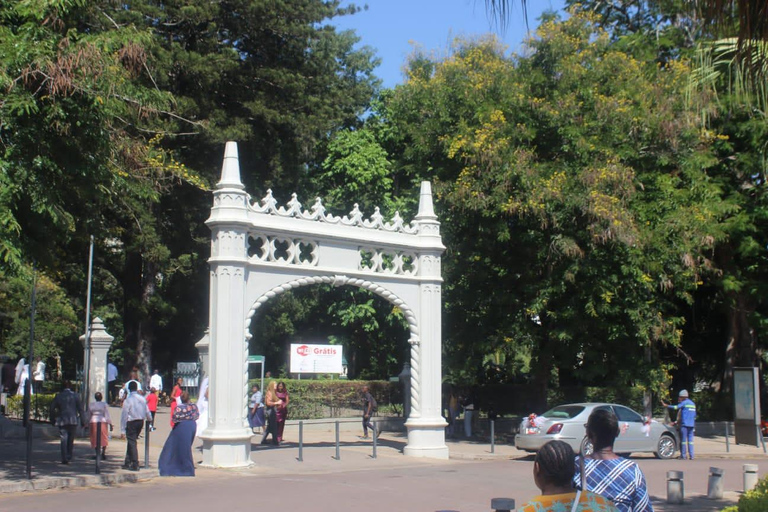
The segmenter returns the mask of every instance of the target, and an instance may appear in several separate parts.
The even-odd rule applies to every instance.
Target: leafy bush
[[[760,480],[754,489],[743,494],[739,500],[737,508],[734,509],[740,512],[763,512],[768,511],[768,477],[767,477]]]
[[[709,389],[705,389],[694,393],[692,397],[696,404],[697,418],[698,421],[722,421],[732,419],[733,403],[733,397],[729,394],[723,393],[719,393]]]
[[[376,381],[317,380],[281,379],[271,379],[284,382],[290,395],[289,419],[315,419],[331,417],[351,417],[359,415],[362,409],[362,388],[367,385],[377,402],[379,415],[384,415],[398,410],[395,404],[402,404],[402,387],[398,382]],[[249,381],[249,386],[260,383],[260,379],[253,379]],[[265,388],[269,381],[265,380]]]
[[[49,417],[50,404],[55,396],[54,394],[37,394],[31,396],[30,413],[30,418],[47,421]],[[15,396],[7,396],[6,415],[10,417],[23,418],[23,396]]]
[[[545,410],[538,403],[538,388],[529,384],[491,384],[472,388],[476,401],[476,406],[485,411],[492,409],[500,415],[515,415],[526,416],[531,413],[541,414],[547,409],[564,403],[593,402],[605,402],[622,404],[642,412],[643,391],[639,388],[559,387],[548,390]],[[469,390],[458,387],[455,389],[461,396]]]

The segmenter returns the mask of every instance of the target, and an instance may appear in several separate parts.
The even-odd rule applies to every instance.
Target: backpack
[[[377,410],[377,402],[375,398],[371,394],[371,409],[372,413],[375,413]]]

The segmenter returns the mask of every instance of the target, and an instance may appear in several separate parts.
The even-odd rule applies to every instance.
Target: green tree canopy
[[[679,346],[683,316],[675,306],[680,300],[687,302],[709,268],[712,246],[724,236],[720,221],[728,212],[706,172],[716,162],[710,150],[711,136],[702,131],[697,114],[686,108],[683,92],[689,69],[676,63],[664,68],[646,65],[614,47],[607,33],[597,28],[593,16],[574,10],[567,21],[547,20],[541,25],[527,55],[507,57],[493,40],[458,42],[451,55],[441,60],[418,56],[410,64],[408,82],[396,90],[389,106],[392,122],[403,135],[403,147],[395,165],[422,168],[424,177],[434,180],[448,253],[445,262],[449,360],[476,367],[483,356],[503,348],[532,347],[538,380],[543,387],[556,367],[562,380],[636,382],[658,386],[665,375],[649,371],[659,365],[623,365],[626,360],[641,361],[662,346]]]

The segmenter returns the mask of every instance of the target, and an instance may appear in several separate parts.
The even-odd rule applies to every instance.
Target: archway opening
[[[251,323],[249,349],[250,354],[257,354],[266,356],[265,369],[273,375],[298,377],[289,370],[290,343],[308,343],[341,345],[348,366],[346,375],[349,379],[372,380],[385,380],[398,375],[410,357],[409,333],[408,324],[402,309],[370,291],[353,286],[335,286],[322,284],[292,289],[271,299],[255,313]],[[301,378],[315,378],[304,374]]]

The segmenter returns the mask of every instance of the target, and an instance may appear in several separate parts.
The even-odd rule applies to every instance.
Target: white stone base
[[[449,459],[449,450],[445,442],[445,428],[447,424],[443,418],[431,419],[418,418],[420,419],[409,419],[405,424],[408,431],[408,443],[404,449],[404,455],[414,457],[445,459]]]
[[[212,432],[206,430],[201,437],[203,444],[203,461],[201,466],[214,468],[221,467],[245,467],[253,464],[250,458],[251,450],[251,440],[252,434],[248,431],[244,429],[234,432],[220,433]]]

